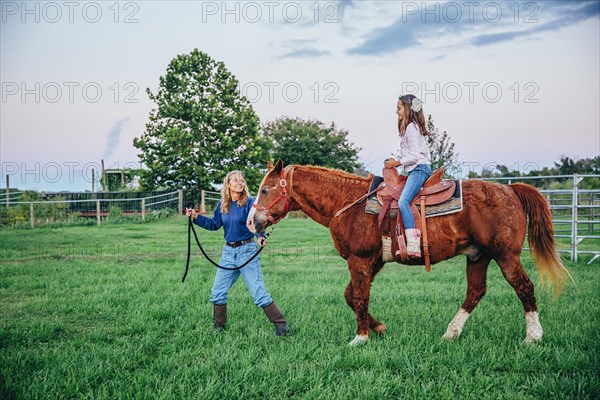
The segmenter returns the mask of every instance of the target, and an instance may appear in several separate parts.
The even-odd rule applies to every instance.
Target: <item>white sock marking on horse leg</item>
[[[368,340],[368,335],[356,335],[354,339],[353,340],[349,342],[349,345],[354,347],[355,346],[366,344]]]
[[[447,330],[441,339],[448,340],[456,340],[461,334],[465,324],[470,315],[468,312],[461,308],[460,308],[455,316],[449,324]]]
[[[524,341],[525,344],[529,344],[533,342],[537,342],[541,341],[543,333],[543,329],[539,321],[539,317],[537,312],[525,312],[526,328],[526,337]]]

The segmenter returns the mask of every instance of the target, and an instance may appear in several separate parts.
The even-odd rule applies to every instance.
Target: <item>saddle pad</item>
[[[461,211],[463,206],[462,195],[462,180],[457,180],[455,192],[449,200],[443,203],[436,205],[430,205],[426,206],[426,217],[440,216],[455,213]],[[365,212],[369,214],[379,215],[381,208],[381,206],[376,197],[376,193],[374,193],[366,200]],[[370,191],[377,187],[383,180],[383,178],[377,176],[373,178]],[[396,218],[398,209],[392,209],[390,212],[390,218]],[[373,186],[377,180],[379,182],[374,186]]]

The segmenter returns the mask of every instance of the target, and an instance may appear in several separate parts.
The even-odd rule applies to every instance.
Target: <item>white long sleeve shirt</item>
[[[426,137],[421,134],[417,125],[413,122],[407,126],[405,134],[400,137],[400,161],[406,173],[408,173],[418,165],[421,164],[430,164],[430,154],[427,143]]]

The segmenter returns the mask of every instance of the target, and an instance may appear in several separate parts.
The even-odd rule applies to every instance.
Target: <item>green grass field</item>
[[[295,334],[277,338],[262,311],[254,306],[241,279],[230,293],[228,330],[219,334],[212,329],[212,306],[208,300],[215,271],[195,249],[190,272],[185,285],[180,282],[185,263],[187,219],[178,216],[151,223],[53,228],[0,230],[0,399],[48,399],[67,398],[102,399],[156,398],[163,399],[526,399],[596,399],[600,397],[600,264],[567,264],[578,286],[571,285],[558,301],[538,287],[537,296],[545,336],[542,343],[529,346],[521,345],[526,333],[523,311],[518,299],[494,263],[489,268],[488,293],[473,314],[459,340],[450,344],[439,340],[464,298],[466,282],[463,256],[434,266],[429,274],[422,268],[388,264],[374,282],[370,310],[389,327],[385,338],[373,337],[365,347],[351,348],[347,344],[355,335],[356,319],[342,297],[349,278],[345,263],[333,249],[328,230],[307,219],[286,219],[278,225],[261,257],[266,286],[284,313]],[[223,232],[198,231],[211,255],[219,257]],[[535,284],[539,280],[528,254],[523,254],[524,265]]]

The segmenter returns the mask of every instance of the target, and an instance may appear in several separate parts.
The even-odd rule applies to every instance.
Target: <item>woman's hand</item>
[[[267,240],[266,237],[262,236],[261,236],[257,239],[257,243],[261,246],[259,247],[263,247],[267,244]]]
[[[186,214],[189,218],[190,216],[195,220],[197,218],[198,214],[195,209],[190,208],[186,208]]]
[[[384,167],[387,168],[393,168],[397,167],[401,165],[401,162],[397,160],[394,158],[389,158],[384,161]]]

